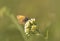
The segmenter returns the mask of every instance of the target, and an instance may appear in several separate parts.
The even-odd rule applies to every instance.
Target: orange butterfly
[[[21,24],[25,24],[25,23],[28,19],[28,17],[21,15],[17,15],[18,23]]]

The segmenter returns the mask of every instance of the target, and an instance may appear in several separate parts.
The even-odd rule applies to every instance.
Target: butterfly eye
[[[23,21],[25,22],[29,20],[26,16],[25,19]]]

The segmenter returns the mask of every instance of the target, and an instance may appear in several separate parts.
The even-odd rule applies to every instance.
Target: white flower
[[[33,18],[29,21],[33,24],[35,22],[35,18]]]
[[[27,35],[30,31],[30,20],[29,20],[25,23],[24,30]]]
[[[36,31],[37,27],[36,25],[32,25],[31,30],[32,32]]]

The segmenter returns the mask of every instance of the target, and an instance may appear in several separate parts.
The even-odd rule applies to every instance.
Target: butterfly
[[[17,15],[17,19],[19,24],[25,24],[26,22],[27,20],[28,22],[29,18],[23,15]]]

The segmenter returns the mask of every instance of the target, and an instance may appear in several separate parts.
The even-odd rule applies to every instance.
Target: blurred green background
[[[60,5],[59,7],[59,1],[57,0],[0,0],[0,41],[60,41],[59,38],[60,40],[60,24],[59,26],[60,22],[60,7],[59,9]],[[26,17],[36,18],[36,21],[40,30],[41,30],[44,36],[44,37],[38,36],[33,36],[29,38],[31,39],[25,39],[23,29],[23,27],[17,23],[16,17],[18,14],[28,16]],[[47,39],[44,39],[44,38],[46,35]]]

